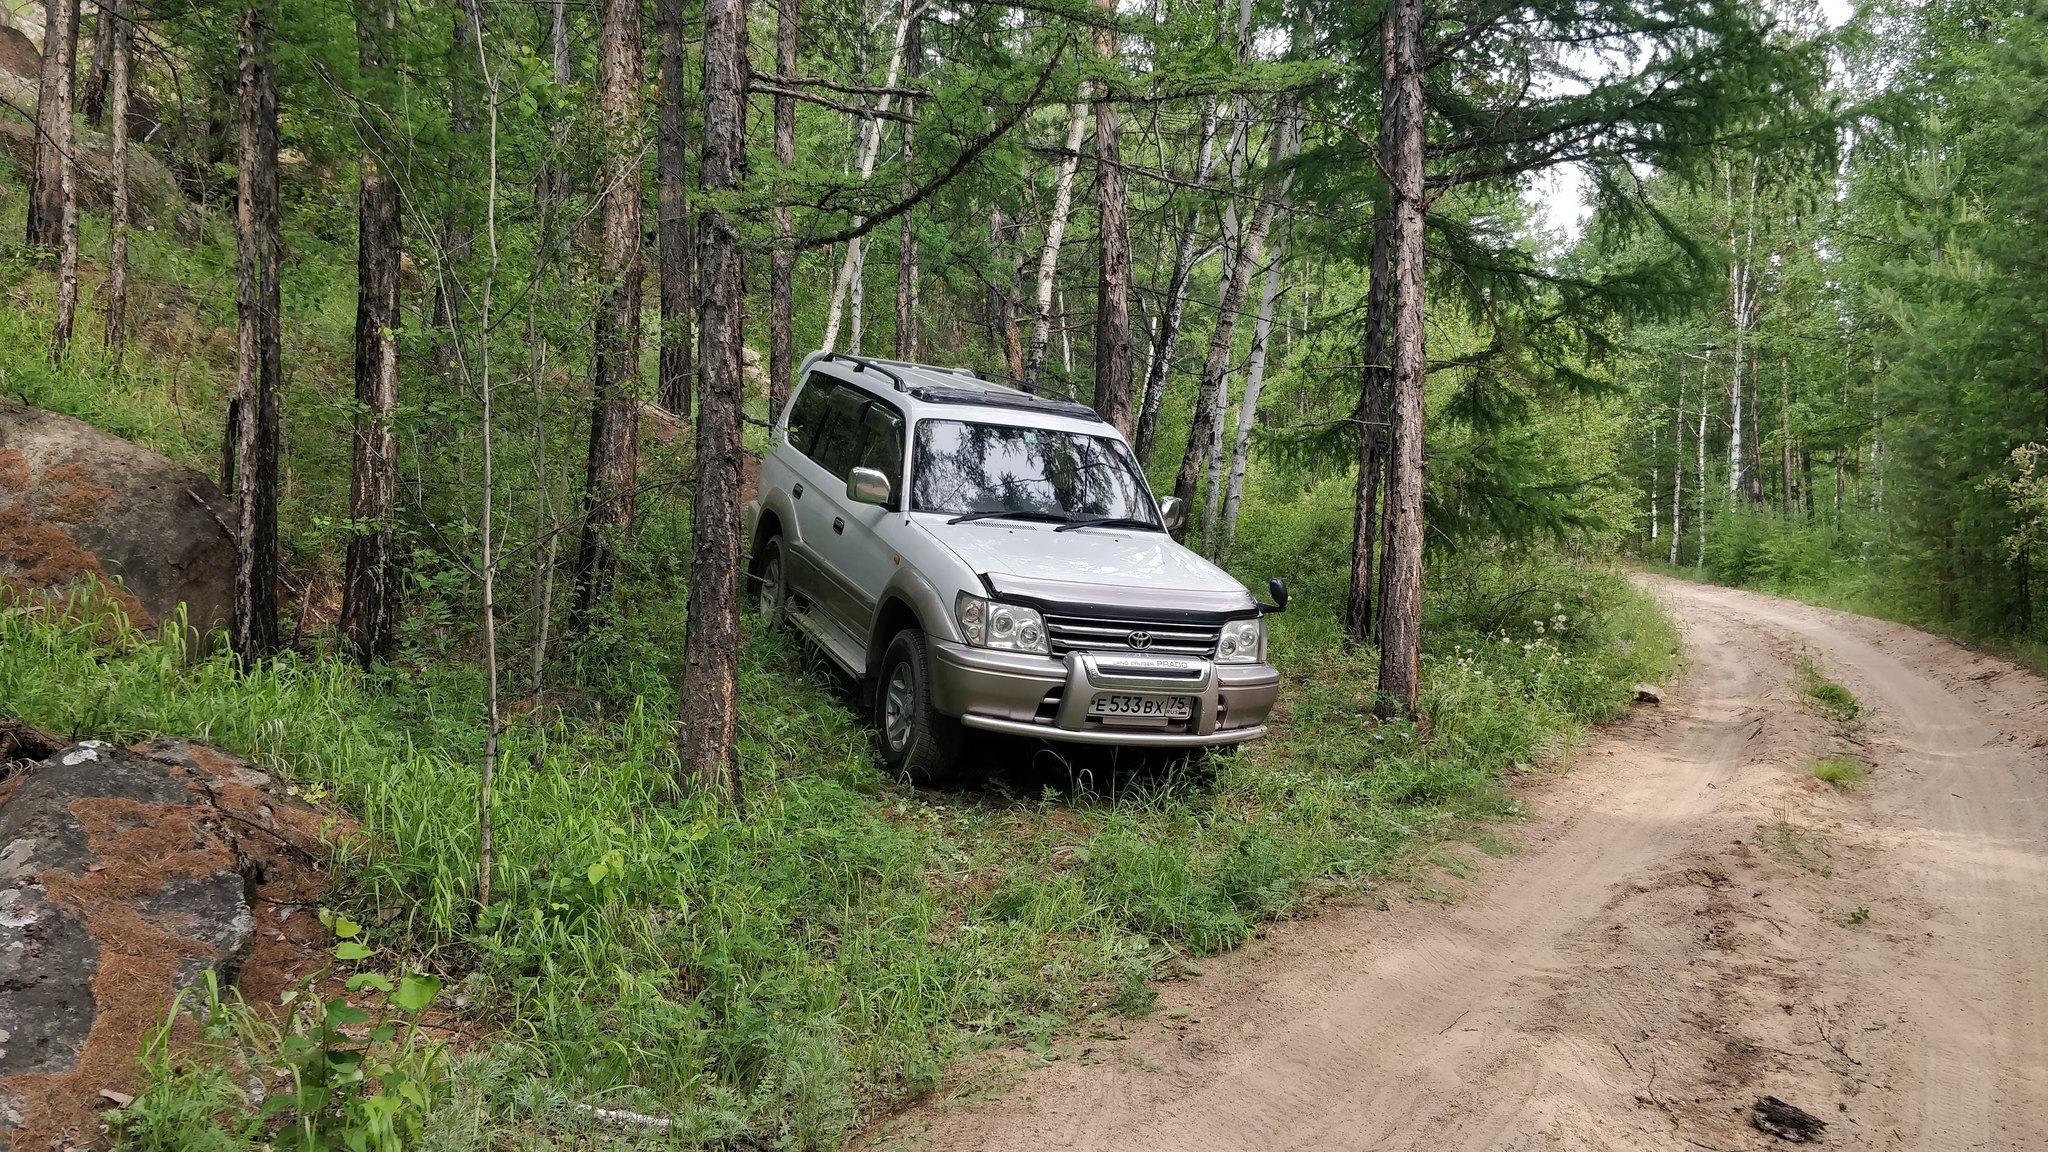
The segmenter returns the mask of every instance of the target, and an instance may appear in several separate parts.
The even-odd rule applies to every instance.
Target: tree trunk
[[[1234,258],[1229,261],[1219,305],[1219,312],[1206,357],[1189,440],[1175,483],[1174,495],[1191,506],[1205,461],[1211,451],[1219,427],[1237,317],[1242,308],[1252,272],[1275,212],[1275,200],[1270,194],[1261,197],[1248,233],[1239,241]]]
[[[1753,344],[1750,350],[1747,445],[1745,463],[1747,497],[1753,509],[1759,507],[1764,503],[1764,483],[1761,464],[1761,439],[1760,430],[1761,384],[1757,354]]]
[[[273,655],[279,647],[276,591],[279,573],[276,504],[281,432],[279,393],[281,354],[277,112],[269,40],[275,8],[268,4],[245,9],[240,26],[240,132],[237,212],[237,300],[236,377],[238,402],[236,511],[237,563],[230,636],[232,649],[246,666]]]
[[[73,74],[77,35],[78,0],[46,0],[44,49],[39,77],[36,125],[25,236],[26,244],[55,251],[63,245],[66,196],[64,184],[72,153]]]
[[[1356,483],[1350,577],[1347,598],[1345,629],[1346,646],[1368,645],[1373,640],[1377,566],[1375,554],[1378,542],[1380,488],[1386,468],[1385,431],[1386,411],[1391,374],[1387,359],[1387,331],[1391,285],[1390,253],[1393,223],[1391,212],[1384,209],[1375,221],[1370,259],[1366,327],[1358,420],[1360,437]],[[1391,134],[1383,134],[1382,139],[1391,140]]]
[[[79,111],[91,126],[98,128],[102,126],[110,89],[114,40],[117,30],[125,32],[125,13],[121,12],[122,0],[95,0],[99,13],[96,23],[89,77],[79,94]]]
[[[1674,456],[1669,563],[1675,567],[1679,562],[1681,547],[1683,496],[1685,412],[1684,407],[1684,368],[1680,367],[1679,390],[1674,422]]]
[[[851,239],[834,285],[821,346],[827,352],[836,348],[842,322],[843,306],[856,277],[863,268],[864,243],[861,237]],[[918,0],[903,0],[902,14],[897,25],[891,59],[885,75],[884,87],[893,88],[897,86],[910,25],[923,9]],[[878,156],[883,120],[878,116],[868,116],[856,150],[856,166],[859,180],[864,182],[871,176]],[[892,96],[884,94],[877,100],[877,111],[887,112]],[[865,218],[855,215],[856,226]]]
[[[1259,308],[1255,321],[1243,399],[1239,411],[1228,473],[1228,492],[1223,504],[1221,534],[1217,554],[1218,564],[1227,564],[1234,537],[1247,469],[1251,434],[1256,419],[1263,378],[1268,364],[1270,340],[1282,278],[1279,245],[1275,245],[1265,268]],[[1293,157],[1298,129],[1292,107],[1288,107],[1283,113],[1273,154],[1284,161]],[[1273,198],[1281,203],[1275,210],[1276,220],[1282,218],[1293,177],[1290,172]]]
[[[567,0],[552,0],[550,13],[551,73],[556,86],[566,88],[571,84],[573,77],[573,62],[567,25]],[[567,161],[569,121],[565,118],[554,130],[553,152],[547,174],[549,184],[548,199],[558,208],[566,204],[573,192],[572,170]]]
[[[1788,519],[1792,516],[1794,482],[1793,477],[1793,450],[1790,429],[1789,404],[1789,358],[1781,356],[1780,375],[1780,425],[1781,509],[1784,518]]]
[[[769,421],[778,419],[792,390],[795,361],[793,338],[793,285],[796,256],[793,238],[793,218],[784,194],[776,195],[773,216],[777,243],[771,254],[769,389]],[[799,0],[777,0],[776,47],[776,68],[778,75],[791,76],[797,72]],[[795,99],[787,94],[774,97],[774,159],[785,177],[795,164],[794,135]]]
[[[74,330],[79,292],[78,273],[78,231],[77,166],[71,159],[74,143],[71,121],[67,115],[60,134],[60,146],[65,157],[60,165],[59,187],[61,200],[57,306],[52,335],[51,358],[53,365],[61,363],[66,355]]]
[[[1396,278],[1392,314],[1392,431],[1386,521],[1387,556],[1382,568],[1379,691],[1380,705],[1412,718],[1419,708],[1419,654],[1421,615],[1424,474],[1425,297],[1423,108],[1424,30],[1421,0],[1395,0],[1393,69],[1394,139],[1388,151],[1394,220],[1392,261]]]
[[[1035,383],[1042,370],[1050,335],[1057,264],[1071,207],[1073,186],[1079,165],[1079,152],[1089,110],[1088,87],[1084,82],[1077,102],[1073,105],[1055,187],[1055,196],[1046,228],[1045,241],[1037,268],[1032,328],[1022,378],[1026,383]]]
[[[1134,448],[1142,466],[1149,467],[1156,439],[1157,418],[1179,342],[1184,308],[1197,252],[1201,213],[1198,207],[1191,212],[1180,235],[1168,282],[1158,335],[1153,344],[1140,408]],[[1206,183],[1212,172],[1215,159],[1214,142],[1219,122],[1220,101],[1212,95],[1205,105],[1198,154],[1197,183]]]
[[[741,800],[736,741],[736,668],[739,649],[743,384],[744,242],[720,195],[741,186],[745,161],[746,10],[742,0],[707,0],[703,55],[703,135],[699,174],[707,205],[701,216],[698,261],[702,279],[698,308],[701,378],[698,408],[692,508],[693,551],[688,596],[681,709],[680,768],[686,780]]]
[[[619,550],[632,531],[637,473],[637,404],[631,389],[637,358],[641,304],[641,240],[643,189],[636,136],[640,119],[641,9],[638,0],[603,0],[599,48],[600,113],[608,132],[609,147],[604,159],[599,280],[603,294],[595,319],[592,415],[576,573],[575,632],[586,633],[595,608],[608,594],[619,563]]]
[[[448,189],[439,239],[439,260],[431,306],[432,344],[436,372],[445,380],[455,381],[457,374],[455,333],[462,313],[458,269],[470,259],[473,241],[468,216],[462,201],[467,184],[464,159],[476,129],[475,116],[471,108],[470,23],[472,16],[481,21],[481,0],[457,0],[453,17],[449,74],[449,128],[452,139],[446,160]]]
[[[349,653],[366,668],[389,655],[395,639],[398,583],[395,567],[394,523],[398,454],[393,425],[397,404],[402,244],[400,190],[394,178],[380,170],[376,156],[364,153],[359,193],[358,295],[354,342],[355,411],[349,517],[350,524],[339,627]],[[387,61],[384,46],[397,26],[395,1],[357,7],[360,68],[381,88]]]
[[[1132,348],[1129,301],[1132,256],[1120,146],[1119,108],[1108,85],[1102,86],[1094,106],[1099,258],[1098,304],[1094,335],[1094,406],[1098,414],[1127,438],[1133,434],[1132,394]],[[1096,48],[1108,66],[1113,66],[1117,55],[1116,34],[1106,27],[1096,31]],[[1094,0],[1106,13],[1114,13],[1114,0]]]
[[[660,97],[657,158],[658,176],[657,211],[661,337],[658,364],[658,385],[662,407],[687,419],[691,409],[692,371],[691,245],[688,237],[687,148],[685,121],[685,36],[683,0],[657,0],[656,15],[660,40]]]
[[[900,218],[898,244],[898,274],[896,294],[896,358],[908,361],[917,360],[919,271],[913,210],[905,210]],[[907,120],[901,128],[901,161],[903,172],[898,194],[906,201],[914,195],[916,187],[913,171],[915,156],[915,123]],[[921,20],[913,19],[908,32],[904,73],[907,85],[913,87],[922,70],[923,41]],[[902,105],[905,115],[915,117],[915,98],[906,96]]]
[[[130,226],[128,107],[130,102],[133,37],[127,22],[126,0],[115,0],[111,15],[102,17],[112,23],[115,29],[108,65],[111,108],[111,174],[110,243],[104,290],[105,318],[105,346],[117,366],[124,353],[129,230]]]
[[[1013,258],[1007,261],[1007,275],[990,278],[991,327],[994,339],[1002,345],[1009,374],[1015,376],[1022,375],[1022,350],[1017,329],[1015,292],[1018,261]],[[990,232],[992,267],[1004,268],[1005,262],[1001,256],[1005,241],[1005,220],[1000,206],[992,205],[990,211]]]

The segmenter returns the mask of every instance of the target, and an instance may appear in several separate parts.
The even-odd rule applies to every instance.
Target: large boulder
[[[304,865],[321,851],[322,818],[262,771],[205,745],[163,740],[126,750],[87,740],[63,749],[0,784],[0,1151],[91,1146],[98,1140],[104,1092],[133,1093],[140,1040],[163,1020],[175,996],[215,972],[224,987],[235,978],[259,941],[255,894],[258,881]]]
[[[235,545],[226,523],[233,509],[209,478],[83,422],[0,398],[0,605],[28,594],[69,598],[104,588],[139,627],[152,628],[173,617],[182,602],[195,640],[227,625],[232,604]]]

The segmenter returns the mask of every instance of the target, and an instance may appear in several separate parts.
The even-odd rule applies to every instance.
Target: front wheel
[[[957,763],[962,741],[962,727],[956,719],[939,714],[931,704],[930,665],[925,637],[920,629],[908,629],[896,635],[886,650],[881,666],[875,720],[881,739],[884,764],[918,784],[930,784],[950,777]]]

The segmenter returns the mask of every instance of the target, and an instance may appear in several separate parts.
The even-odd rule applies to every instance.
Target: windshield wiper
[[[1031,510],[988,509],[960,514],[948,519],[947,524],[957,524],[993,518],[1003,518],[1046,521],[1065,525],[1073,519],[1065,514]]]
[[[1104,517],[1070,518],[1055,529],[1058,533],[1075,529],[1093,527],[1120,527],[1154,531],[1161,530],[1155,522],[1133,517],[1105,516]]]

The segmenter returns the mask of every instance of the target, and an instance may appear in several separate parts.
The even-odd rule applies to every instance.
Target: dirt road
[[[1658,580],[1653,585],[1684,627],[1691,670],[1674,692],[1593,738],[1565,774],[1526,791],[1534,815],[1510,856],[1480,866],[1451,905],[1395,897],[1388,912],[1359,907],[1284,926],[1163,994],[1160,1010],[1119,1037],[1074,1040],[1056,1061],[998,1085],[991,1098],[937,1103],[876,1133],[872,1148],[1171,1150],[1759,1149],[1778,1143],[1749,1124],[1751,1103],[1772,1094],[1827,1121],[1825,1145],[1919,1150],[2048,1148],[2048,685],[2014,667],[1903,627],[1735,591]],[[1803,694],[1802,655],[1854,692],[1868,711],[1846,728],[1819,714]],[[1812,776],[1816,760],[1846,752],[1868,769],[1868,781],[1847,793]]]

